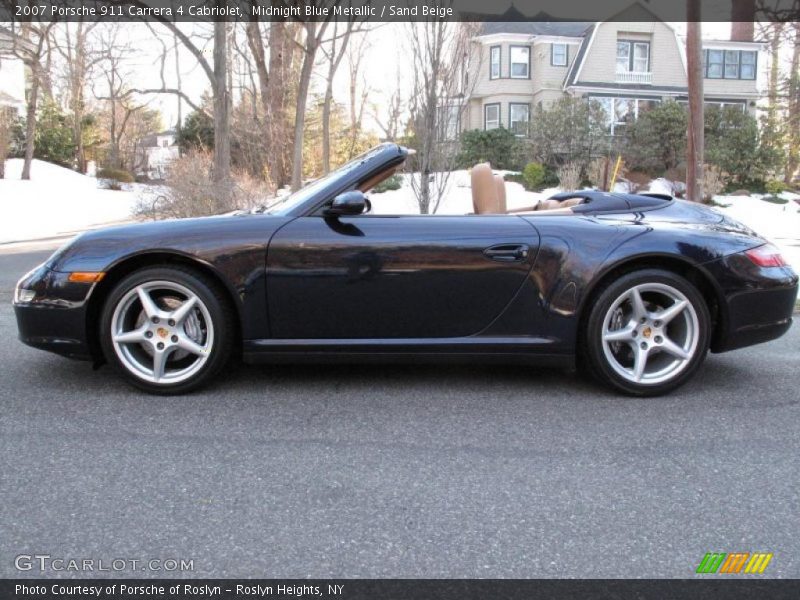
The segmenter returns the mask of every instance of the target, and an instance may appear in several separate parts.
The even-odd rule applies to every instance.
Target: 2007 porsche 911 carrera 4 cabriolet
[[[790,328],[799,279],[773,245],[740,224],[707,207],[663,196],[580,191],[560,194],[529,208],[506,210],[504,181],[485,163],[471,168],[473,215],[379,215],[380,195],[373,195],[375,210],[366,193],[400,169],[410,151],[394,144],[383,144],[268,208],[229,215],[138,224],[88,232],[70,242],[19,281],[13,299],[22,342],[70,357],[110,363],[134,385],[153,393],[184,393],[209,382],[236,353],[247,362],[493,360],[506,363],[582,366],[618,391],[635,395],[658,395],[682,385],[698,370],[708,351],[723,352],[778,338]]]

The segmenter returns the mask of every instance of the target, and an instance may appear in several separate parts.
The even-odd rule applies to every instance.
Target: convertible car
[[[380,214],[381,195],[367,192],[400,169],[410,151],[395,144],[383,144],[268,208],[222,216],[146,223],[85,232],[18,281],[14,301],[21,341],[32,346],[100,364],[108,362],[137,387],[158,394],[184,393],[209,382],[235,354],[247,362],[328,361],[470,361],[583,367],[620,392],[643,396],[662,394],[686,382],[697,371],[709,350],[720,353],[777,338],[790,328],[799,279],[773,246],[744,226],[707,207],[663,196],[580,191],[558,195],[529,208],[507,211],[503,181],[484,163],[471,169],[473,213],[461,215]]]

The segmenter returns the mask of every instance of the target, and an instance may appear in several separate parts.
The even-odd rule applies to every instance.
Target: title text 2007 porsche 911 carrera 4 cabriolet
[[[239,350],[246,362],[327,361],[470,360],[582,366],[619,391],[636,395],[659,395],[684,383],[697,371],[707,353],[731,350],[777,338],[790,328],[799,279],[774,247],[750,230],[707,207],[663,196],[580,191],[557,195],[528,209],[506,210],[504,182],[485,163],[471,169],[474,215],[377,215],[365,194],[399,169],[410,152],[394,144],[382,144],[268,209],[223,216],[145,223],[83,233],[19,281],[13,298],[22,342],[71,357],[111,363],[133,384],[154,393],[183,393],[209,382]]]

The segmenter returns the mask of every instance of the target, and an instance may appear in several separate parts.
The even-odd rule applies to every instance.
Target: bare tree
[[[49,78],[45,73],[43,66],[43,60],[49,65],[50,41],[50,32],[54,23],[21,23],[18,30],[12,29],[12,53],[21,60],[29,70],[30,76],[30,87],[27,95],[26,114],[26,137],[24,159],[21,179],[29,180],[31,176],[31,167],[35,148],[36,118],[40,88],[44,80],[48,83],[45,88],[49,87]]]
[[[395,141],[400,133],[401,121],[401,117],[403,113],[404,105],[402,97],[402,91],[399,67],[396,72],[396,85],[390,96],[385,104],[386,108],[386,114],[381,114],[377,107],[373,107],[372,113],[375,120],[383,133],[383,138],[386,140]]]
[[[333,35],[328,44],[323,46],[322,50],[326,57],[328,62],[326,76],[326,84],[322,112],[322,163],[323,171],[326,175],[330,170],[330,127],[331,105],[333,101],[333,81],[340,64],[345,55],[349,40],[355,25],[354,20],[348,20],[344,25],[344,32],[339,36],[339,23],[334,21]]]
[[[248,46],[253,59],[264,121],[259,124],[264,138],[264,152],[268,175],[276,187],[281,187],[289,181],[289,146],[285,143],[289,133],[289,125],[287,116],[291,75],[293,68],[293,41],[298,24],[275,20],[271,21],[268,27],[269,56],[267,54],[263,40],[265,36],[258,21],[252,20],[246,26]]]
[[[0,179],[5,178],[5,162],[8,156],[11,136],[11,127],[9,111],[2,107],[0,107]]]
[[[784,178],[787,183],[791,182],[800,164],[800,23],[796,22],[792,24],[793,38],[792,55],[787,87],[788,91],[788,108],[787,129],[788,153]]]
[[[126,82],[133,77],[131,72],[125,69],[125,61],[137,53],[132,43],[119,41],[119,24],[115,23],[104,27],[99,33],[97,51],[102,58],[97,65],[101,73],[100,77],[102,90],[98,92],[96,88],[92,88],[95,99],[106,102],[108,109],[108,131],[109,143],[107,164],[113,168],[122,168],[121,143],[131,118],[136,112],[145,108],[145,104],[134,103]]]
[[[85,154],[83,130],[85,111],[85,91],[94,67],[105,56],[93,47],[92,33],[98,25],[98,22],[86,22],[81,20],[76,23],[63,23],[63,37],[56,37],[56,48],[65,60],[67,87],[69,100],[68,104],[73,116],[73,135],[75,143],[74,163],[80,172],[85,172]]]
[[[302,64],[297,89],[297,95],[295,107],[291,185],[291,189],[295,191],[301,187],[302,180],[303,140],[307,101],[310,84],[317,52],[323,42],[324,36],[330,22],[330,17],[321,22],[311,21],[303,21],[304,39],[302,43],[298,42],[297,46],[302,54]],[[338,4],[338,0],[316,0],[315,5],[331,7]]]
[[[202,45],[198,43],[196,30],[189,34],[185,32],[166,16],[154,15],[153,20],[160,23],[172,33],[195,59],[211,85],[213,99],[214,145],[213,180],[222,194],[231,180],[231,164],[230,160],[231,134],[230,118],[231,108],[231,99],[228,87],[228,23],[221,21],[212,23],[213,57],[212,64],[206,59]],[[134,89],[130,91],[143,94],[156,93],[177,95],[196,111],[206,112],[199,104],[194,102],[181,89],[163,84],[161,88]],[[149,6],[141,0],[127,0],[142,7]]]
[[[349,157],[353,157],[356,152],[358,137],[362,129],[364,111],[370,91],[368,80],[362,68],[363,61],[370,47],[370,38],[366,31],[363,35],[358,35],[350,45],[348,53],[349,87],[350,142],[349,147]]]
[[[470,41],[474,34],[474,24],[429,21],[408,24],[413,76],[413,91],[410,103],[411,124],[417,147],[416,165],[418,170],[411,174],[411,186],[422,214],[435,213],[448,186],[450,174],[455,165],[458,148],[457,138],[468,95],[464,81]]]

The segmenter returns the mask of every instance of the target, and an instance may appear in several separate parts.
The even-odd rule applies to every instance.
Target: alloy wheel
[[[641,385],[656,385],[672,380],[687,368],[698,349],[700,334],[700,325],[696,309],[686,296],[673,286],[661,283],[646,283],[632,287],[620,295],[611,305],[604,318],[601,332],[603,352],[609,364],[618,375],[630,382]]]
[[[185,286],[169,281],[152,281],[139,284],[124,294],[115,307],[111,320],[111,340],[115,353],[126,370],[142,380],[157,384],[173,384],[185,381],[201,370],[210,357],[214,342],[214,328],[210,312],[198,295]]]

